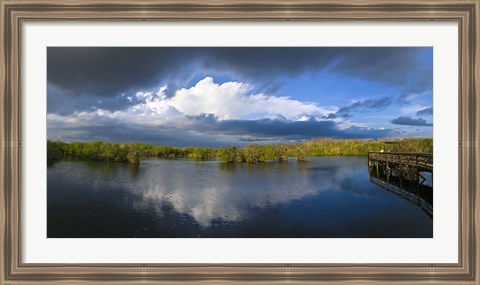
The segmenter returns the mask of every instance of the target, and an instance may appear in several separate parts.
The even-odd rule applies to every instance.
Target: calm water
[[[196,162],[185,160],[169,160],[153,159],[142,161],[138,167],[119,163],[68,161],[59,162],[48,168],[47,194],[48,198],[48,237],[257,237],[328,237],[333,238],[366,237],[432,237],[433,228],[432,219],[417,206],[369,182],[366,157],[317,157],[301,163],[291,160],[287,163],[270,162],[266,163],[237,165],[218,162]]]

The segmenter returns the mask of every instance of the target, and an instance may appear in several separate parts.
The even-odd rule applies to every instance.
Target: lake
[[[416,205],[370,182],[366,157],[315,157],[301,163],[291,158],[288,163],[272,162],[253,164],[232,164],[215,161],[203,161],[151,159],[144,160],[137,166],[118,163],[83,161],[61,161],[47,167],[47,234],[49,238],[194,238],[379,238],[431,238],[433,233],[433,219]]]

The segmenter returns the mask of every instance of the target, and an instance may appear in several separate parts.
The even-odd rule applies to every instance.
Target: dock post
[[[386,171],[387,179],[387,183],[390,183],[390,180],[391,170],[389,166],[388,161],[386,163]]]

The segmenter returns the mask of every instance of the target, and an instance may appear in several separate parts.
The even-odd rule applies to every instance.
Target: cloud
[[[176,63],[182,63],[181,58],[174,54],[180,53],[171,48],[111,47],[47,47],[47,78],[48,82],[66,90],[70,96],[78,96],[88,94],[101,97],[113,97],[129,90],[141,89],[141,87],[154,85],[159,80],[161,75],[166,74],[169,69],[174,73],[180,72],[180,68]]]
[[[87,94],[73,98],[65,89],[49,83],[47,86],[47,113],[66,114],[71,114],[80,111],[89,111],[98,109],[111,110],[120,110],[125,109],[135,103],[132,99],[136,95],[129,96],[123,93],[113,97],[98,97]]]
[[[336,119],[337,117],[337,115],[332,113],[331,113],[324,115],[323,118],[326,119]]]
[[[417,116],[428,115],[433,115],[433,107],[430,107],[422,109],[416,112]]]
[[[238,140],[242,142],[252,143],[265,142],[270,142],[275,140],[272,138],[260,138],[244,137],[240,137]]]
[[[423,48],[391,47],[387,48],[374,47],[370,48],[350,49],[348,54],[342,54],[336,62],[331,68],[334,71],[356,77],[379,82],[394,86],[403,86],[406,92],[423,92],[432,88],[433,76],[433,57],[431,48]]]
[[[427,123],[426,120],[425,120],[421,118],[414,118],[407,116],[402,116],[392,120],[391,123],[397,125],[417,126],[433,126],[433,124],[431,123]]]
[[[371,109],[378,110],[383,109],[389,106],[393,103],[392,97],[383,97],[379,99],[369,99],[361,101],[357,101],[348,106],[342,107],[337,111],[335,115],[349,116],[349,113],[355,110],[356,111],[364,109]]]
[[[133,102],[127,109],[112,111],[101,108],[92,108],[87,111],[76,112],[72,116],[92,123],[91,116],[98,115],[103,118],[107,117],[134,122],[141,124],[162,123],[180,116],[196,116],[204,114],[212,114],[220,120],[243,119],[260,119],[267,118],[285,120],[301,120],[307,116],[323,116],[327,113],[335,112],[337,109],[333,107],[324,107],[315,103],[298,101],[290,98],[261,94],[251,94],[252,86],[246,83],[238,82],[226,82],[222,84],[216,84],[210,76],[199,81],[191,88],[184,88],[175,91],[171,98],[166,95],[167,86],[160,87],[158,91],[152,92],[139,91],[132,96],[126,96],[125,101]],[[67,112],[56,115],[67,115]]]
[[[294,120],[301,118],[305,114],[316,116],[321,116],[335,109],[322,107],[315,103],[303,102],[286,97],[271,96],[263,94],[248,94],[252,89],[251,85],[245,83],[235,82],[228,82],[221,84],[216,84],[211,77],[206,77],[194,86],[188,89],[181,89],[176,92],[174,97],[168,100],[168,104],[183,114],[188,115],[213,114],[221,120],[236,119],[285,118],[283,119]]]
[[[108,117],[129,117],[129,120],[136,120],[140,118],[142,124],[147,116],[151,122],[161,120],[165,121],[178,116],[198,116],[204,114],[210,114],[221,120],[243,119],[250,120],[267,118],[289,120],[300,120],[304,118],[306,113],[310,116],[322,116],[327,113],[334,112],[337,108],[320,106],[316,103],[303,102],[286,97],[280,97],[262,94],[251,94],[252,86],[241,82],[226,82],[222,84],[216,84],[210,76],[199,81],[191,88],[183,88],[174,92],[174,97],[168,97],[165,93],[167,86],[163,86],[157,92],[137,92],[135,96],[137,102],[125,110],[109,112]],[[97,112],[106,112],[106,110],[97,110]]]
[[[378,130],[352,125],[342,126],[342,122],[337,122],[330,120],[322,120],[316,119],[304,121],[284,121],[268,119],[250,120],[218,120],[213,116],[193,116],[191,126],[195,129],[200,129],[208,133],[220,133],[233,136],[243,136],[243,142],[247,135],[250,139],[259,137],[266,138],[277,138],[277,140],[298,140],[319,137],[352,138],[378,138],[387,135],[387,131]]]

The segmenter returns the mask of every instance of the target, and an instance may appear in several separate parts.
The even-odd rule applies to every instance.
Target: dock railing
[[[368,152],[369,167],[370,166],[370,162],[377,161],[397,164],[405,166],[418,167],[420,171],[424,171],[433,173],[433,153],[408,153],[386,152]]]

